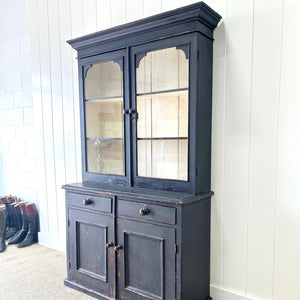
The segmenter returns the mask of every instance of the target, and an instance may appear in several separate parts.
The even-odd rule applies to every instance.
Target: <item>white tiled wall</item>
[[[27,1],[17,0],[19,1],[0,1],[0,111],[0,156],[1,160],[0,171],[0,194],[15,194],[28,201],[37,202],[35,181],[36,179],[36,163],[34,123],[33,112],[31,75],[30,37],[28,7]]]
[[[212,175],[212,188],[216,195],[212,198],[211,291],[214,300],[271,300],[300,299],[300,237],[300,183],[300,100],[299,70],[300,66],[300,37],[298,33],[300,9],[300,0],[206,0],[208,4],[223,16],[223,20],[215,32],[214,59]],[[37,198],[41,217],[41,243],[59,249],[64,249],[65,239],[65,224],[64,195],[60,186],[67,182],[81,181],[77,63],[76,54],[65,41],[86,34],[194,2],[194,0],[28,0],[28,10],[25,1],[9,0],[0,0],[0,118],[1,134],[0,153],[1,159],[0,186],[6,192],[20,191],[22,197]],[[33,123],[38,143],[32,141]],[[31,75],[29,68],[28,53],[31,57]],[[31,184],[36,172],[36,185]]]

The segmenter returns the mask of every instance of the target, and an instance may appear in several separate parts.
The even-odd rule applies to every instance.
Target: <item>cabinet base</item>
[[[67,279],[64,279],[64,282],[65,286],[69,287],[84,293],[88,295],[96,298],[102,300],[112,300],[115,298],[111,298],[103,295],[95,291],[82,286],[82,285],[79,284],[71,281]]]

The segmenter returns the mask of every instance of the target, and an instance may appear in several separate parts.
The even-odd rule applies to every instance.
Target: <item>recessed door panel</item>
[[[124,261],[126,275],[125,278],[125,288],[133,292],[133,293],[138,292],[149,296],[156,299],[161,299],[163,293],[164,265],[164,240],[159,238],[133,233],[124,233],[124,239],[125,263]],[[151,250],[151,255],[144,255]]]
[[[118,244],[122,247],[118,252],[118,289],[119,293],[118,298],[123,299],[141,300],[144,299],[163,300],[175,299],[175,229],[171,228],[118,219]]]
[[[69,270],[70,280],[74,281],[97,292],[112,296],[115,294],[115,286],[114,282],[115,270],[114,265],[115,263],[113,247],[107,247],[107,244],[114,241],[113,222],[112,217],[85,211],[69,208],[69,219],[70,223],[69,230],[70,239],[73,243],[70,243],[70,253]]]
[[[93,224],[87,223],[80,221],[76,221],[77,241],[77,247],[76,251],[77,261],[77,270],[86,274],[97,277],[101,280],[106,281],[107,279],[106,273],[107,265],[106,248],[107,226],[101,226],[97,224]],[[92,243],[95,245],[92,247],[88,247]]]

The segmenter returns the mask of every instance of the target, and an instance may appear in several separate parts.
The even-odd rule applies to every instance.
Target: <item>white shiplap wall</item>
[[[223,20],[215,32],[214,59],[212,171],[212,187],[215,192],[212,204],[211,291],[215,300],[273,299],[277,300],[300,299],[300,262],[298,258],[300,251],[300,183],[300,119],[298,115],[300,108],[300,86],[298,82],[300,65],[300,37],[297,33],[300,4],[298,0],[208,0],[208,4],[223,16]],[[65,41],[76,37],[191,3],[196,1],[173,0],[28,0],[31,24],[31,43],[33,91],[33,105],[35,109],[35,123],[38,134],[38,195],[41,220],[40,243],[59,249],[64,249],[65,239],[64,195],[60,187],[63,183],[81,181],[77,63],[76,54]]]

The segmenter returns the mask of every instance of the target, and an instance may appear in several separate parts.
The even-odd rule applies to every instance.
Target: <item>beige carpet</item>
[[[28,247],[20,249],[13,245],[7,247],[6,251],[0,254],[0,300],[40,300],[38,299],[72,300],[83,299],[81,300],[96,299],[64,286],[63,281],[66,275],[66,258],[64,254],[37,244],[35,244]]]

